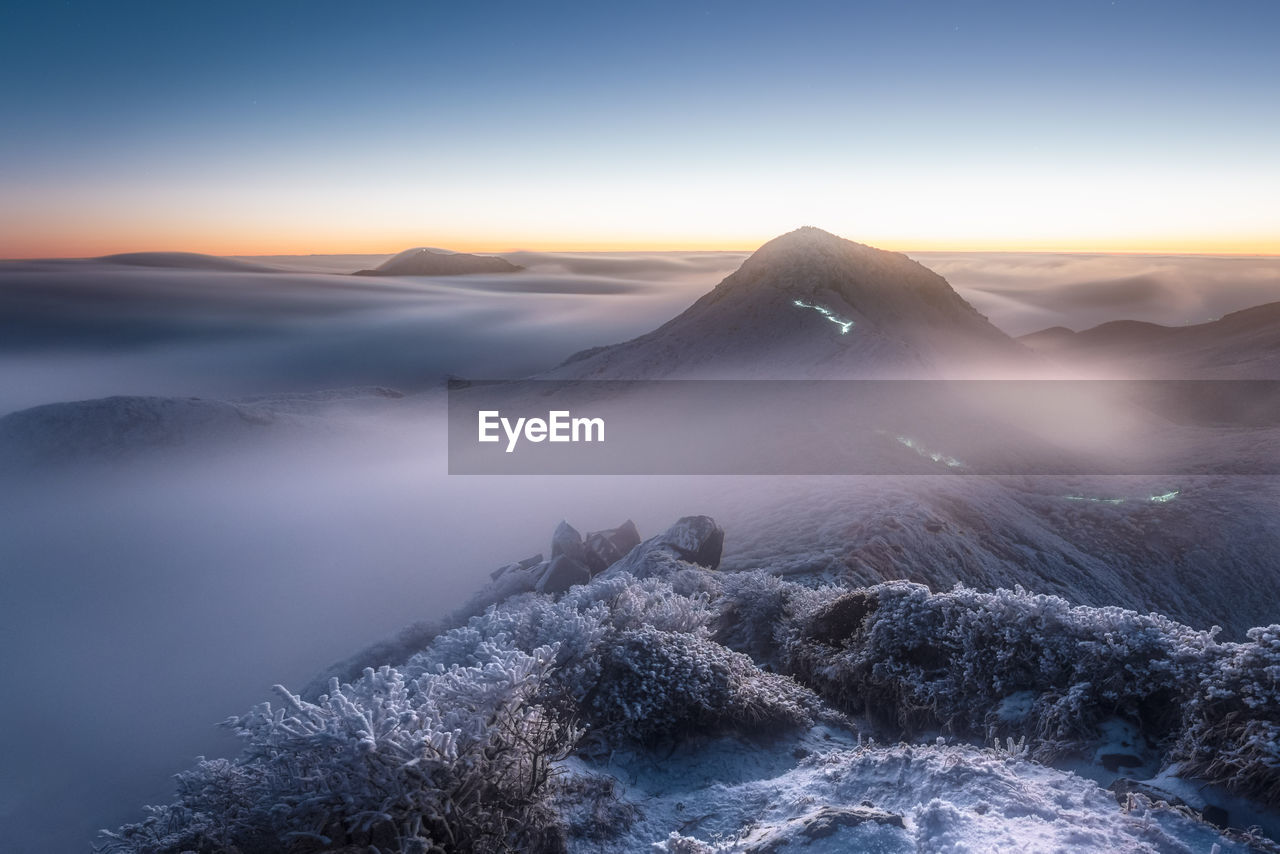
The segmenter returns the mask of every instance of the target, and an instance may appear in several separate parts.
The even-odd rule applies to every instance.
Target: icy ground
[[[625,833],[607,843],[584,837],[573,842],[572,851],[765,852],[886,852],[1090,851],[1175,852],[1253,851],[1245,841],[1229,838],[1185,812],[1141,798],[1122,809],[1115,795],[1087,779],[1035,763],[1007,751],[960,746],[914,745],[879,746],[851,743],[848,733],[819,727],[795,738],[776,739],[773,743],[729,738],[713,740],[696,750],[674,750],[668,755],[630,754],[603,767],[575,760],[567,764],[569,773],[609,773],[622,782],[622,802],[634,806],[636,818]]]

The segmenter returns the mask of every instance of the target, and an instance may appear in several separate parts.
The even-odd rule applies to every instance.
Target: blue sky
[[[749,247],[805,222],[892,248],[1012,248],[1280,252],[1280,114],[1279,3],[963,2],[589,4],[237,2],[170,3],[8,3],[0,14],[0,256],[79,255],[135,249],[183,249],[231,253],[385,251],[426,243],[464,248]]]

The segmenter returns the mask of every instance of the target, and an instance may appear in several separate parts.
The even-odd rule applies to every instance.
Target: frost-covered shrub
[[[650,548],[648,541],[635,549],[625,558],[607,572],[623,572],[634,578],[671,578],[691,568],[694,565],[680,558],[666,548]]]
[[[393,638],[375,643],[347,658],[331,665],[305,685],[299,693],[304,699],[313,700],[326,693],[332,679],[336,678],[341,683],[353,682],[358,679],[366,668],[378,668],[385,665],[396,667],[405,663],[416,653],[428,646],[434,638],[453,625],[446,620],[429,620],[415,623],[402,630]]]
[[[786,677],[761,671],[747,656],[726,649],[702,633],[666,632],[649,626],[621,633],[603,650],[601,679],[584,704],[583,712],[595,728],[649,742],[722,728],[746,728],[764,725],[795,726],[809,722],[818,704],[813,694]]]
[[[809,711],[821,705],[816,696],[790,679],[763,672],[748,657],[732,652],[709,638],[709,626],[716,616],[711,597],[719,591],[719,582],[705,580],[711,574],[701,570],[685,570],[675,575],[638,579],[626,573],[611,573],[572,589],[557,599],[530,593],[501,603],[441,636],[408,663],[409,673],[426,672],[457,665],[474,666],[493,655],[493,649],[510,647],[528,652],[554,643],[556,650],[555,669],[542,687],[539,702],[567,718],[578,718],[601,734],[649,741],[683,736],[695,724],[700,728],[745,727],[762,723],[799,724],[809,719]],[[676,583],[688,593],[675,592]]]
[[[731,575],[719,572],[709,571],[701,567],[689,566],[669,575],[666,580],[670,583],[673,591],[679,595],[691,597],[702,595],[713,601],[723,593],[723,581]]]
[[[1155,739],[1171,736],[1179,725],[1179,701],[1219,647],[1211,633],[1196,631],[1162,617],[1118,609],[1073,606],[1061,598],[1010,591],[982,593],[962,588],[934,595],[921,585],[898,582],[840,594],[798,615],[791,625],[785,656],[787,668],[829,700],[860,711],[907,732],[938,726],[966,735],[1000,735],[997,710],[1005,699],[1028,692],[1035,698],[1018,730],[1035,736],[1041,756],[1094,734],[1094,727],[1104,717],[1120,714],[1140,722]]]
[[[675,593],[668,581],[659,578],[637,579],[624,573],[595,579],[591,583],[573,588],[558,599],[533,593],[512,598],[469,620],[466,624],[441,635],[428,648],[411,659],[407,666],[412,673],[459,665],[472,666],[489,658],[495,645],[530,651],[553,644],[557,650],[554,673],[544,688],[544,701],[569,709],[569,714],[600,679],[603,648],[620,633],[645,627],[676,633],[703,632],[714,616],[707,593],[684,596]]]
[[[722,582],[723,592],[717,602],[718,612],[714,636],[717,641],[733,649],[747,654],[759,662],[773,661],[778,646],[776,632],[788,612],[788,605],[798,586],[784,581],[773,575],[758,571],[728,574]]]
[[[1186,727],[1175,748],[1173,757],[1181,761],[1181,773],[1225,784],[1242,793],[1275,805],[1280,804],[1280,624],[1250,629],[1247,642],[1227,645],[1227,652],[1204,674],[1185,713]]]
[[[939,727],[970,737],[1030,736],[1031,755],[1045,760],[1097,737],[1099,722],[1117,715],[1134,723],[1179,766],[1181,775],[1211,781],[1274,805],[1280,805],[1280,626],[1254,628],[1245,643],[1217,643],[1214,631],[1198,631],[1161,616],[1108,607],[1073,606],[1061,598],[1004,590],[986,594],[963,588],[936,594],[919,585],[897,582],[851,591],[830,589],[799,592],[758,580],[742,584],[742,591],[761,590],[775,615],[779,598],[789,597],[775,633],[782,642],[781,667],[838,707],[861,712],[898,734]],[[740,595],[726,584],[726,603]]]
[[[815,588],[785,580],[765,571],[721,573],[721,593],[714,603],[717,613],[714,625],[714,639],[730,648],[748,654],[758,663],[775,666],[779,663],[779,654],[793,633],[797,615],[809,615],[840,595],[845,589],[826,586]]]
[[[668,579],[654,578],[637,579],[625,573],[598,578],[591,583],[571,590],[560,602],[579,609],[598,603],[608,604],[608,624],[620,631],[648,626],[662,631],[685,632],[696,631],[710,624],[716,615],[710,605],[711,593],[706,587],[691,580],[690,576],[705,577],[711,574],[701,570],[686,570]],[[673,587],[678,582],[686,592],[680,593]]]
[[[558,599],[534,593],[514,596],[440,635],[401,667],[370,670],[352,685],[335,685],[316,705],[284,692],[285,709],[260,708],[233,723],[250,744],[240,760],[205,762],[182,776],[178,801],[112,836],[107,846],[120,851],[223,851],[234,845],[245,851],[311,851],[327,845],[375,845],[384,850],[412,850],[424,838],[448,851],[501,850],[522,832],[557,824],[541,812],[549,760],[571,748],[581,733],[570,726],[587,715],[579,706],[601,684],[603,667],[613,665],[618,641],[639,630],[660,632],[694,646],[730,696],[741,700],[742,723],[771,710],[775,699],[795,694],[816,703],[814,696],[788,681],[782,691],[772,685],[781,677],[769,677],[757,688],[746,684],[753,667],[747,659],[721,664],[715,658],[729,652],[705,639],[714,614],[708,602],[715,587],[684,576],[640,579],[621,573],[575,588]],[[526,679],[498,679],[514,662],[538,663]],[[462,751],[454,758],[435,745],[443,736],[446,748]],[[689,595],[676,594],[671,581],[679,582]],[[648,731],[655,732],[664,725],[656,719]]]
[[[489,852],[539,849],[543,829],[555,827],[545,803],[553,761],[563,757],[579,734],[534,702],[550,671],[555,649],[543,648],[533,655],[495,647],[483,665],[445,669],[411,678],[391,667],[368,671],[354,684],[331,684],[331,693],[314,705],[278,686],[281,707],[266,703],[228,722],[247,743],[238,760],[204,761],[180,777],[177,802],[153,810],[149,819],[108,834],[100,850],[126,852],[311,852],[357,845],[401,852]]]
[[[515,598],[471,619],[466,624],[441,635],[427,649],[411,658],[405,667],[411,672],[428,672],[456,666],[475,666],[491,659],[495,648],[514,648],[529,653],[542,647],[555,646],[556,683],[593,679],[591,663],[596,648],[610,633],[610,609],[604,602],[581,602],[581,609],[571,602],[556,602],[551,597],[530,593]]]

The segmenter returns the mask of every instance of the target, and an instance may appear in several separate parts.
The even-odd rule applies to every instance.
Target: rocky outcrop
[[[495,581],[507,573],[525,570],[530,570],[544,563],[543,555],[540,553],[532,557],[526,559],[502,566],[490,573],[490,578]]]
[[[574,585],[587,583],[591,578],[591,573],[584,564],[566,555],[561,554],[548,563],[542,571],[535,587],[537,592],[547,594],[558,594],[566,592]]]
[[[608,568],[608,572],[625,572],[641,577],[665,573],[674,561],[694,564],[709,569],[716,569],[719,565],[723,551],[724,531],[710,516],[691,516],[682,518],[664,532],[637,545],[623,558]]]
[[[577,530],[566,521],[562,521],[553,532],[551,547],[551,556],[553,560],[558,557],[565,556],[582,564],[586,565],[586,555],[582,537]]]
[[[540,554],[502,566],[490,573],[492,583],[467,607],[477,610],[514,595],[532,591],[554,595],[565,592],[574,585],[584,583],[620,561],[642,544],[634,521],[628,520],[616,527],[587,533],[585,537],[565,520],[553,531],[549,561]],[[709,517],[689,517],[653,540],[674,555],[684,553],[709,559],[713,550],[715,563],[719,561],[719,546],[708,543],[717,527]],[[706,520],[711,524],[695,523],[691,520]]]
[[[586,537],[583,545],[586,564],[593,574],[601,572],[627,555],[630,551],[642,542],[634,522],[628,520],[616,528],[590,533]]]
[[[723,547],[724,531],[710,516],[691,516],[680,519],[663,533],[642,542],[636,525],[631,519],[614,528],[581,534],[565,520],[553,531],[549,561],[540,554],[502,566],[490,573],[491,583],[462,610],[477,614],[489,605],[518,594],[532,591],[555,596],[604,572],[628,572],[641,577],[664,573],[674,566],[688,563],[714,570],[719,566]]]

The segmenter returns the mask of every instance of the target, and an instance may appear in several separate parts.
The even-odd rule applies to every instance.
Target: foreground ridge
[[[724,532],[709,517],[687,517],[662,534],[640,542],[589,580],[558,593],[502,590],[500,571],[482,596],[398,664],[372,662],[350,682],[331,677],[323,693],[310,700],[277,685],[278,701],[226,722],[247,744],[236,760],[206,760],[179,776],[178,800],[139,823],[104,834],[101,851],[349,851],[636,851],[649,847],[672,852],[847,850],[939,851],[954,847],[1067,847],[1078,850],[1250,850],[1242,836],[1207,822],[1243,828],[1280,802],[1280,696],[1269,674],[1280,665],[1280,626],[1253,629],[1244,643],[1228,643],[1155,614],[1073,605],[1060,598],[1017,591],[933,593],[919,584],[892,582],[859,589],[796,583],[761,572],[715,571]],[[552,553],[577,556],[583,540],[565,523],[553,538]],[[1115,790],[1050,767],[1065,757]]]

